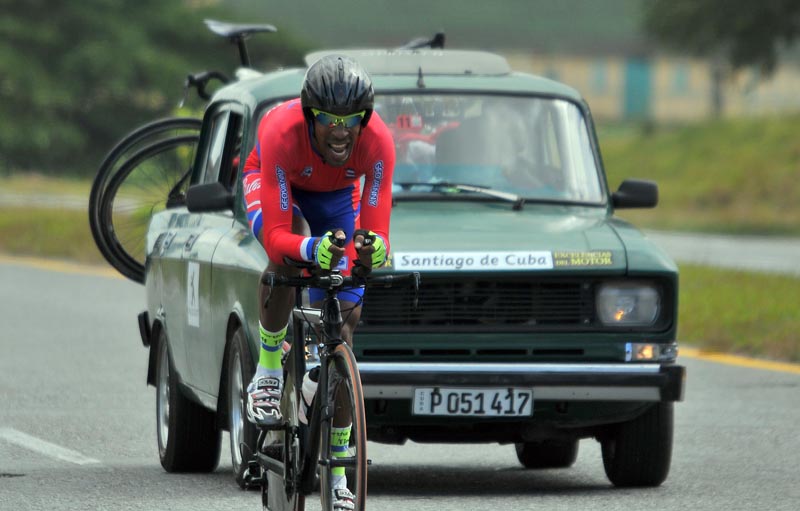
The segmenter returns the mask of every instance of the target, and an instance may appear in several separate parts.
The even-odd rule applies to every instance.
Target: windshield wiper
[[[493,189],[488,187],[468,184],[441,181],[437,182],[405,182],[393,183],[406,190],[416,186],[425,186],[430,187],[432,191],[437,191],[445,194],[449,189],[477,193],[511,202],[513,202],[513,210],[517,211],[522,209],[525,199],[518,195],[511,193]]]

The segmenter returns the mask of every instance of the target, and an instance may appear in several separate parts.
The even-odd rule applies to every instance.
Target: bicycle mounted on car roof
[[[89,223],[93,237],[101,253],[112,266],[129,279],[143,284],[144,274],[145,248],[142,232],[154,213],[165,208],[183,204],[199,139],[202,123],[201,119],[189,117],[170,117],[153,121],[134,130],[121,139],[104,158],[94,179],[89,198]],[[252,34],[276,32],[276,27],[266,24],[234,24],[205,19],[206,26],[214,33],[227,39],[237,46],[241,65],[236,74],[236,80],[259,73],[250,67],[251,63],[245,40]],[[232,79],[218,71],[205,71],[187,75],[185,81],[183,102],[192,88],[196,89],[199,97],[207,101],[211,97],[206,88],[214,79],[226,85]]]

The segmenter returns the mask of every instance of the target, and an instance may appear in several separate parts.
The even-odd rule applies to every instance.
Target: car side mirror
[[[186,204],[189,211],[194,213],[219,211],[226,210],[232,210],[234,203],[234,194],[230,191],[220,182],[208,183],[193,185],[188,188],[186,196]]]
[[[626,179],[620,185],[617,191],[611,194],[612,204],[615,209],[631,208],[652,208],[656,206],[658,202],[658,187],[656,183],[652,181],[635,179]]]

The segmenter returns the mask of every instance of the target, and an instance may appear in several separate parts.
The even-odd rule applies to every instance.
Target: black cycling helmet
[[[312,108],[338,115],[347,115],[362,111],[367,111],[361,123],[363,128],[367,123],[372,113],[374,104],[374,92],[371,79],[361,65],[351,58],[340,55],[328,55],[319,59],[307,70],[301,92],[301,104],[305,115],[309,122],[313,121]]]

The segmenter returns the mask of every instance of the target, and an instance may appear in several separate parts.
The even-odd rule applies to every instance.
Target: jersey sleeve
[[[260,196],[263,230],[263,243],[269,259],[283,265],[284,257],[300,260],[305,260],[304,245],[308,243],[308,238],[292,233],[292,194],[288,172],[292,164],[289,156],[284,149],[289,141],[285,141],[286,133],[274,130],[260,129],[258,146],[261,175]]]
[[[389,232],[392,201],[392,182],[395,163],[395,152],[394,143],[390,132],[383,122],[379,120],[376,124],[375,137],[367,154],[367,158],[364,163],[367,168],[360,206],[360,228],[373,231],[383,239],[388,253],[389,249]]]

